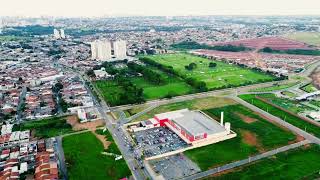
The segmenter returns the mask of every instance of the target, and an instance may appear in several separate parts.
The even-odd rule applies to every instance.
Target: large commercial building
[[[149,129],[156,127],[166,127],[175,133],[188,144],[193,144],[202,143],[206,141],[218,142],[227,139],[229,139],[228,136],[233,134],[235,138],[235,133],[231,131],[230,123],[223,123],[223,111],[221,114],[221,118],[220,123],[210,117],[201,111],[191,111],[187,109],[183,109],[181,110],[173,111],[155,115],[154,118],[145,121],[139,122],[141,124],[131,129],[134,131],[139,131]]]
[[[127,54],[126,41],[120,40],[115,41],[113,43],[114,55],[116,59],[122,60],[127,58]]]

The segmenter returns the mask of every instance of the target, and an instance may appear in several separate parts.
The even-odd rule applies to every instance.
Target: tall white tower
[[[109,41],[99,41],[98,44],[98,59],[101,60],[106,61],[111,60],[112,56],[111,55],[111,42]]]
[[[64,39],[66,38],[65,34],[64,29],[60,29],[60,36],[63,40]]]
[[[98,49],[97,45],[98,45],[97,41],[95,41],[91,43],[91,51],[92,59],[98,59]]]
[[[127,57],[126,53],[127,53],[126,45],[126,41],[120,40],[118,40],[114,42],[113,45],[114,51],[114,55],[116,59],[121,60],[126,59]]]

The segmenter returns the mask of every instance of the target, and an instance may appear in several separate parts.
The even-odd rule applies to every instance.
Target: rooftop
[[[174,111],[157,115],[156,116],[161,119],[163,119],[167,118],[171,120],[190,134],[195,135],[206,133],[209,135],[226,131],[224,127],[219,124],[221,123],[219,123],[200,111],[191,111],[187,109],[181,109],[183,110]]]

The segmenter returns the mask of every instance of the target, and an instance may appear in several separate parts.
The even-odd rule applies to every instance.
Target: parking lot
[[[186,176],[189,176],[196,173],[201,171],[199,167],[189,159],[185,156],[182,154],[175,154],[177,155],[170,156],[163,158],[149,161],[150,164],[153,169],[157,174],[161,174],[165,179],[178,179],[182,178]]]
[[[169,152],[188,147],[188,144],[183,141],[180,137],[166,127],[157,127],[159,128],[155,128],[137,132],[134,133],[134,137],[138,145],[138,147],[142,148],[146,157],[149,157]]]

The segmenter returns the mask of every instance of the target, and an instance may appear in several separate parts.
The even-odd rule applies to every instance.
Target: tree
[[[217,64],[213,62],[210,62],[209,65],[209,67],[213,68],[217,66]]]
[[[197,67],[196,63],[190,63],[189,65],[185,66],[185,69],[190,70],[192,70],[196,68]]]

